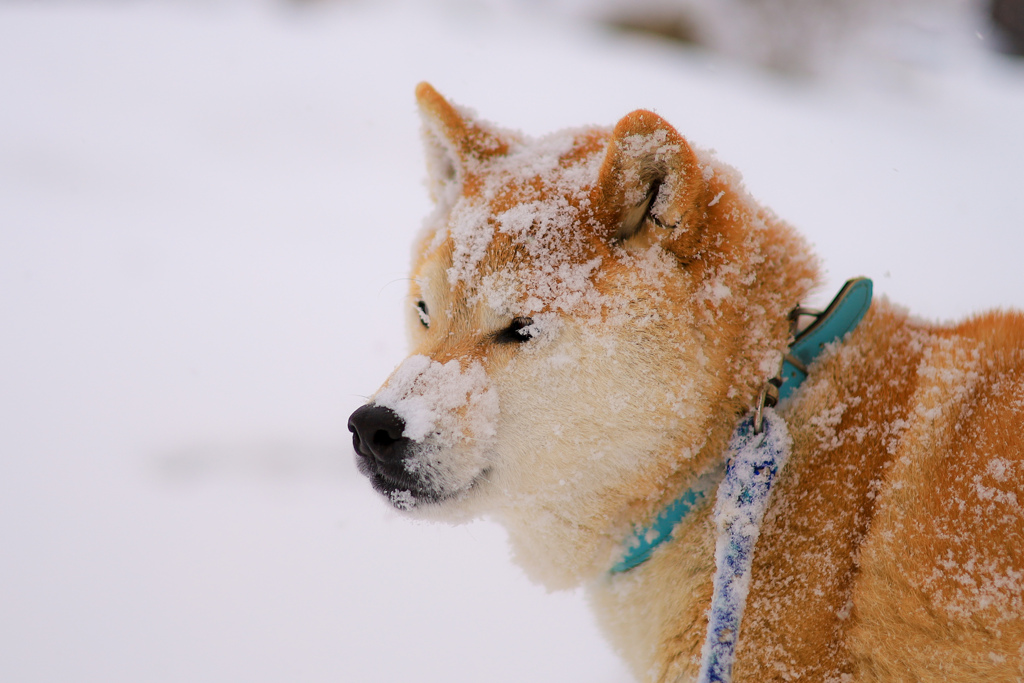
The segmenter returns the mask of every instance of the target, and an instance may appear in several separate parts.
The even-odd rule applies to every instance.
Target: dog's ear
[[[615,239],[625,240],[635,235],[649,222],[673,232],[663,240],[664,245],[686,261],[687,253],[699,249],[708,185],[696,156],[686,140],[666,121],[650,111],[637,110],[622,118],[614,128],[605,158],[599,173],[598,190]]]
[[[495,156],[507,154],[513,140],[511,136],[483,122],[475,120],[469,112],[451,104],[428,83],[422,82],[416,87],[416,97],[423,123],[423,134],[427,152],[428,184],[433,199],[438,202],[446,195],[445,188],[462,184],[467,174],[471,174],[480,163]]]

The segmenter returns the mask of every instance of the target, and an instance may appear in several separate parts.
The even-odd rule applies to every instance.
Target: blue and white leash
[[[782,399],[788,396],[807,378],[807,368],[826,346],[854,329],[868,310],[872,296],[872,282],[865,277],[847,281],[836,297],[808,328],[799,333],[785,356],[779,378],[761,392],[756,411],[744,418],[733,433],[725,461],[699,477],[697,482],[659,514],[650,526],[635,530],[625,548],[624,556],[610,571],[614,574],[624,572],[645,562],[661,544],[670,539],[676,526],[705,499],[719,480],[715,516],[718,532],[716,544],[716,571],[707,634],[703,648],[698,683],[730,683],[736,644],[750,583],[753,554],[773,484],[788,460],[791,442],[785,421],[765,405],[775,405],[774,389]]]
[[[716,572],[707,633],[703,648],[698,683],[726,683],[730,681],[740,624],[750,584],[753,554],[774,481],[787,462],[790,453],[791,441],[785,421],[769,408],[762,415],[762,427],[759,433],[755,431],[755,418],[752,414],[744,418],[733,434],[729,448],[731,458],[724,479],[719,487],[714,515],[718,532],[716,544]]]

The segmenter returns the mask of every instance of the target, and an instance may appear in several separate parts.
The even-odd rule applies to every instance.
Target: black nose
[[[391,409],[371,404],[367,404],[355,410],[349,418],[348,427],[353,435],[353,445],[356,452],[362,457],[375,459],[380,462],[401,460],[407,451],[408,439],[402,436],[406,426],[404,420]]]

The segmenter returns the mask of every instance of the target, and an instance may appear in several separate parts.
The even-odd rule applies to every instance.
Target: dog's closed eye
[[[532,338],[532,331],[528,329],[533,325],[533,319],[529,317],[515,317],[508,327],[496,333],[495,341],[499,343],[520,343],[528,341]]]
[[[417,309],[420,321],[424,328],[429,329],[430,323],[430,317],[426,303],[422,299],[415,304]]]

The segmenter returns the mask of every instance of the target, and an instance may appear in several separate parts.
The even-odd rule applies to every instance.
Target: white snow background
[[[512,681],[625,683],[629,676],[598,635],[581,594],[544,594],[509,563],[501,530],[485,522],[454,528],[411,523],[392,513],[355,471],[346,419],[404,356],[401,302],[411,238],[428,209],[413,87],[422,78],[490,120],[534,134],[587,123],[613,124],[632,108],[654,108],[693,141],[741,170],[752,193],[811,236],[829,271],[826,299],[848,276],[871,275],[878,291],[928,318],[948,319],[990,306],[1024,305],[1024,65],[959,42],[948,49],[927,48],[911,61],[867,67],[813,80],[788,78],[666,43],[532,19],[496,4],[351,2],[301,7],[280,3],[13,3],[0,3],[0,680],[13,682]]]

